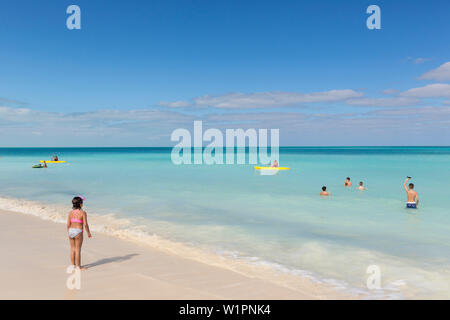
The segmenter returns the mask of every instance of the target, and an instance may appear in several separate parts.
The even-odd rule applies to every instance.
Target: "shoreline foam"
[[[301,270],[292,270],[278,264],[260,260],[256,258],[239,256],[229,252],[209,252],[204,249],[162,238],[157,235],[152,235],[142,231],[139,225],[134,225],[131,219],[116,218],[113,214],[100,215],[93,213],[89,213],[89,221],[92,233],[97,232],[109,236],[139,244],[164,252],[199,262],[207,265],[225,269],[249,277],[264,280],[277,285],[310,295],[318,299],[325,299],[329,296],[340,299],[368,298],[366,293],[348,287],[344,282],[330,279],[319,279],[310,272]],[[42,203],[35,201],[6,197],[1,196],[0,201],[0,210],[34,216],[38,218],[60,224],[66,223],[66,214],[67,208]],[[309,289],[313,288],[313,292],[304,292],[305,287]]]
[[[321,297],[332,299],[341,298],[336,295],[319,295],[319,290],[313,287],[304,287],[302,292],[294,290],[259,279],[243,276],[235,272],[201,263],[142,245],[97,233],[91,239],[84,241],[82,261],[90,269],[81,273],[81,286],[79,290],[70,290],[66,285],[71,276],[67,271],[69,260],[69,246],[65,228],[56,228],[54,223],[40,219],[34,216],[0,210],[0,222],[10,227],[4,229],[1,235],[5,240],[1,248],[3,260],[0,266],[0,273],[4,274],[0,299],[31,299],[35,300],[56,299],[152,299],[190,300],[197,299],[207,300],[214,299],[240,300],[259,299],[263,300],[284,299],[317,299]]]

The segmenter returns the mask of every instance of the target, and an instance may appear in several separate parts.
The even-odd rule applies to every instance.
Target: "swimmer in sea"
[[[417,193],[414,189],[414,185],[413,183],[409,183],[409,185],[407,188],[407,182],[412,178],[408,176],[403,185],[405,190],[407,194],[407,204],[406,206],[407,208],[416,209],[419,202],[419,198]]]
[[[347,177],[345,182],[344,185],[346,187],[351,187],[352,186],[352,182],[350,181],[350,177]]]
[[[367,188],[363,186],[363,182],[362,181],[359,183],[358,190],[366,190]]]
[[[324,187],[323,185],[322,190],[320,193],[321,196],[328,196],[331,194],[325,190],[328,188],[325,186]]]

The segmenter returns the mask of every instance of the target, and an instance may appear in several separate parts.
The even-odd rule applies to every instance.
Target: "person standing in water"
[[[328,188],[325,186],[324,187],[323,185],[322,190],[320,193],[321,196],[328,196],[331,194],[325,190]]]
[[[403,185],[405,190],[407,194],[407,203],[406,207],[409,208],[416,209],[419,202],[419,199],[418,194],[414,189],[414,185],[413,183],[409,183],[409,185],[407,188],[407,182],[412,178],[408,176]]]
[[[347,177],[345,182],[344,185],[346,187],[351,187],[352,186],[352,182],[350,181],[350,177]]]
[[[88,236],[90,238],[92,237],[90,232],[89,227],[87,220],[87,216],[86,212],[82,210],[83,204],[83,199],[77,196],[72,199],[73,210],[69,213],[67,221],[67,228],[71,249],[70,254],[71,264],[82,270],[88,269],[85,267],[81,267],[81,249],[83,241],[83,228],[85,228]]]
[[[358,190],[366,190],[367,188],[363,186],[363,182],[362,181],[359,183]]]

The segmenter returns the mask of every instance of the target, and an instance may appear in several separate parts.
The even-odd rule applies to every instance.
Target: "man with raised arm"
[[[412,183],[411,182],[407,188],[407,182],[412,178],[408,176],[404,183],[404,188],[407,194],[407,208],[417,208],[417,206],[419,202],[419,198],[417,193],[414,189],[414,184]]]

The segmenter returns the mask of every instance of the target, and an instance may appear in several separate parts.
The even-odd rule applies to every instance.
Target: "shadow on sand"
[[[134,254],[130,254],[123,256],[119,256],[108,258],[101,259],[95,262],[85,265],[84,266],[88,268],[91,268],[97,266],[115,262],[120,262],[128,260],[134,257],[140,255],[135,253]]]

